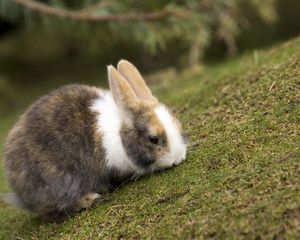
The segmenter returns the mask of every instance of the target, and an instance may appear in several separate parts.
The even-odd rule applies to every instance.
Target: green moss
[[[100,238],[147,239],[187,239],[226,238],[269,239],[278,238],[295,239],[300,236],[300,186],[299,182],[300,166],[300,39],[295,40],[254,55],[249,54],[221,65],[209,68],[203,74],[195,76],[186,73],[180,80],[155,86],[155,91],[163,101],[173,106],[175,111],[181,119],[190,136],[191,146],[187,159],[182,165],[163,173],[154,174],[124,185],[108,196],[107,200],[93,209],[81,213],[62,223],[48,223],[21,210],[0,204],[0,238],[39,239],[96,239]],[[1,143],[15,116],[7,120],[1,120]],[[2,180],[0,190],[7,191]]]

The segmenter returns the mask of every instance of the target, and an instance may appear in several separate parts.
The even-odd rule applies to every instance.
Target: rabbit
[[[186,158],[187,144],[180,122],[172,115],[170,110],[154,97],[136,67],[126,60],[120,60],[116,70],[111,64],[107,68],[110,91],[84,85],[68,85],[53,91],[49,94],[42,97],[30,106],[11,130],[6,140],[4,152],[4,164],[5,174],[13,192],[10,197],[11,202],[36,214],[48,216],[59,213],[68,212],[75,212],[91,207],[104,194],[112,190],[117,186],[133,176],[138,176],[176,166]]]

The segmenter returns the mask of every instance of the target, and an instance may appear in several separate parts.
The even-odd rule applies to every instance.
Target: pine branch
[[[104,9],[109,7],[114,3],[111,1],[107,0],[105,1],[103,0],[94,4],[89,5],[85,7],[84,7],[81,9],[79,11],[86,14],[94,14],[92,13],[100,9]]]
[[[18,4],[31,10],[38,13],[42,13],[50,16],[54,16],[71,20],[79,21],[94,22],[123,22],[146,21],[158,21],[166,18],[170,16],[181,17],[185,17],[188,15],[185,13],[181,13],[173,11],[165,10],[153,12],[137,14],[133,14],[107,15],[93,15],[89,14],[85,11],[79,10],[70,10],[53,7],[48,5],[44,3],[33,0],[13,0]]]

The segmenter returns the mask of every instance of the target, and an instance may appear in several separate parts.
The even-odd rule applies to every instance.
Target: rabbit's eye
[[[157,136],[149,135],[148,138],[149,141],[153,144],[157,145],[159,142],[159,140]]]

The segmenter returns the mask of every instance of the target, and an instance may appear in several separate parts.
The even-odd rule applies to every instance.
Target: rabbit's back
[[[7,178],[12,188],[15,192],[21,203],[24,207],[39,213],[43,214],[55,211],[61,211],[68,208],[77,201],[76,200],[85,194],[94,190],[106,181],[106,175],[104,165],[104,152],[101,146],[100,141],[101,136],[97,135],[95,130],[96,126],[96,116],[90,109],[91,103],[101,95],[101,90],[96,88],[80,85],[69,85],[52,92],[48,95],[41,98],[26,111],[11,131],[7,139],[5,148],[4,163]]]

